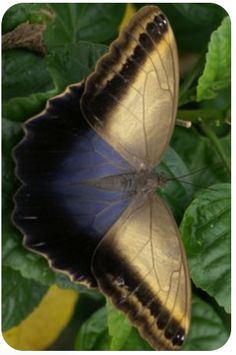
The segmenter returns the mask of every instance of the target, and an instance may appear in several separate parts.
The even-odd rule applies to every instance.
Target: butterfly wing
[[[93,259],[93,272],[102,291],[110,296],[115,306],[127,314],[133,324],[137,326],[142,336],[156,349],[179,349],[183,342],[189,328],[190,319],[191,291],[188,270],[184,252],[177,225],[168,209],[160,199],[154,195],[144,202],[138,199],[133,202],[118,221],[111,228],[96,249]]]
[[[149,6],[143,8],[136,14],[128,27],[122,32],[117,40],[113,42],[108,53],[100,59],[93,74],[86,80],[85,89],[81,102],[82,110],[90,125],[136,169],[143,165],[150,166],[159,162],[169,142],[173,129],[177,107],[178,89],[178,60],[176,46],[173,33],[167,19],[156,6]]]
[[[45,111],[25,124],[26,135],[14,150],[14,155],[16,163],[16,172],[23,184],[15,196],[15,208],[13,219],[16,225],[23,233],[25,246],[47,257],[52,267],[64,271],[75,281],[79,281],[96,286],[96,281],[91,271],[91,259],[94,251],[99,241],[110,227],[120,216],[129,203],[130,197],[125,192],[117,191],[101,190],[98,186],[90,184],[89,181],[110,175],[125,173],[131,169],[130,165],[93,131],[85,123],[80,108],[80,98],[84,88],[83,84],[79,84],[70,87],[64,94],[50,100]]]

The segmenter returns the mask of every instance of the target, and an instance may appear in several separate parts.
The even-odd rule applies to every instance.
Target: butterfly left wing
[[[157,196],[152,196],[144,202],[136,200],[128,208],[99,244],[93,258],[93,272],[102,291],[109,296],[117,308],[126,313],[131,321],[139,330],[142,336],[156,349],[179,349],[183,342],[188,332],[190,321],[191,291],[187,264],[177,226],[169,210]]]
[[[151,167],[159,162],[169,142],[174,127],[178,96],[178,56],[174,36],[170,24],[162,12],[155,6],[148,6],[142,8],[133,18],[131,22],[111,45],[108,53],[99,60],[94,73],[87,78],[85,85],[85,90],[81,100],[81,107],[85,117],[94,129],[137,170],[145,165]]]

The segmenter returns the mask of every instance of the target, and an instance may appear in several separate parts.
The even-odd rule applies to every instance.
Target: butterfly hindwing
[[[93,258],[93,271],[99,285],[103,292],[109,295],[116,306],[127,314],[133,324],[137,326],[141,334],[155,349],[177,349],[182,345],[189,328],[191,291],[188,272],[182,243],[179,236],[178,228],[171,214],[160,198],[154,195],[144,202],[138,199],[132,203],[119,220],[113,226],[99,244]]]

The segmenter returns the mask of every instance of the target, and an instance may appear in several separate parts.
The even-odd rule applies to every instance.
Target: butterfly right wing
[[[130,320],[139,330],[142,336],[156,349],[175,350],[180,348],[189,330],[191,302],[191,289],[187,263],[177,226],[169,210],[156,195],[147,198],[146,202],[135,200],[127,209],[98,245],[93,258],[93,272],[102,291],[109,296],[116,307],[128,315]]]

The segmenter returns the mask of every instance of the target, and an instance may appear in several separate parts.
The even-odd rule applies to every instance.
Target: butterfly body
[[[98,187],[102,189],[116,191],[123,191],[128,192],[132,195],[139,193],[147,194],[149,193],[153,193],[158,186],[162,185],[165,181],[164,175],[156,174],[151,170],[142,170],[139,172],[134,172],[126,173],[118,175],[112,175],[104,177],[97,179],[89,180],[83,183]]]

